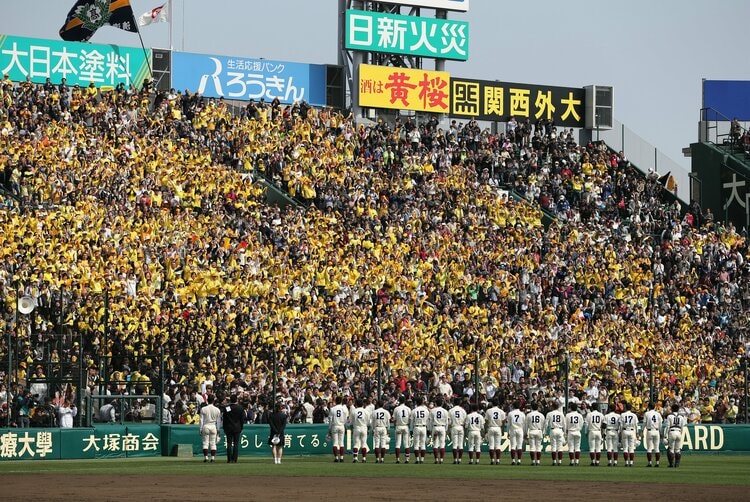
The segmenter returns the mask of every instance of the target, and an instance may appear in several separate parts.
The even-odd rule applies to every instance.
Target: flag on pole
[[[77,0],[69,12],[64,24],[59,33],[62,39],[68,41],[88,41],[100,27],[108,25],[131,32],[137,32],[137,27],[129,0]]]
[[[139,17],[138,22],[138,26],[145,26],[149,25],[153,23],[166,22],[170,21],[169,5],[166,3],[162,5],[151,10],[146,12]]]

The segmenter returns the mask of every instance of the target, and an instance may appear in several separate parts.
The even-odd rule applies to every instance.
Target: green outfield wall
[[[120,458],[176,455],[177,445],[192,445],[193,455],[202,455],[201,440],[198,426],[135,424],[131,425],[102,425],[92,428],[0,429],[0,460],[38,460],[73,459]],[[750,425],[706,425],[689,426],[684,432],[683,453],[731,453],[750,454]],[[287,427],[284,442],[287,455],[306,456],[330,454],[331,446],[327,438],[327,425],[291,425]],[[240,442],[240,456],[266,456],[270,454],[268,443],[269,428],[265,425],[248,425],[243,431]],[[223,433],[216,454],[222,458],[226,451]],[[588,443],[585,433],[582,442],[582,452],[588,452]],[[501,450],[508,451],[510,442],[504,437]],[[347,430],[347,451],[351,452],[351,436]],[[543,443],[544,449],[548,452],[549,442],[546,436]],[[446,448],[449,452],[452,446],[449,440]],[[644,451],[642,442],[637,451]]]

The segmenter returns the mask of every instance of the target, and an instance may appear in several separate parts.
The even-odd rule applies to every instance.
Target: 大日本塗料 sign
[[[24,81],[28,79],[34,83],[45,83],[48,77],[53,84],[59,84],[64,77],[68,85],[88,86],[92,82],[98,87],[109,86],[114,87],[121,83],[128,86],[132,83],[138,87],[150,76],[148,61],[151,57],[151,51],[138,48],[61,41],[0,35],[0,75],[8,74],[11,81]]]

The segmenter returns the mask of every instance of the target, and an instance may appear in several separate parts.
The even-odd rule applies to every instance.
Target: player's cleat
[[[469,465],[472,465],[473,463],[473,459],[469,460]]]
[[[480,460],[478,458],[476,461],[477,466],[478,465],[480,464]]]
[[[400,464],[401,463],[399,458],[398,457],[395,461],[396,464]]]
[[[594,466],[596,465],[594,461],[591,461],[590,464],[590,466]]]
[[[660,466],[658,462],[655,464],[656,469],[657,468]]]
[[[650,461],[647,465],[647,467],[650,467],[648,468],[652,467],[652,463]]]
[[[362,463],[366,463],[366,458],[363,458],[362,461]]]
[[[409,463],[409,459],[405,459],[404,463],[407,464]]]
[[[356,463],[359,461],[357,459],[353,459],[352,463]]]
[[[455,458],[453,461],[454,466],[455,465],[459,464],[458,463],[458,462]]]

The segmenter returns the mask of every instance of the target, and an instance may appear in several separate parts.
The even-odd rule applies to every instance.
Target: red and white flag
[[[167,3],[164,4],[149,11],[141,15],[138,20],[138,26],[145,26],[149,25],[153,23],[166,22],[170,21],[169,17],[170,17],[169,9]]]

